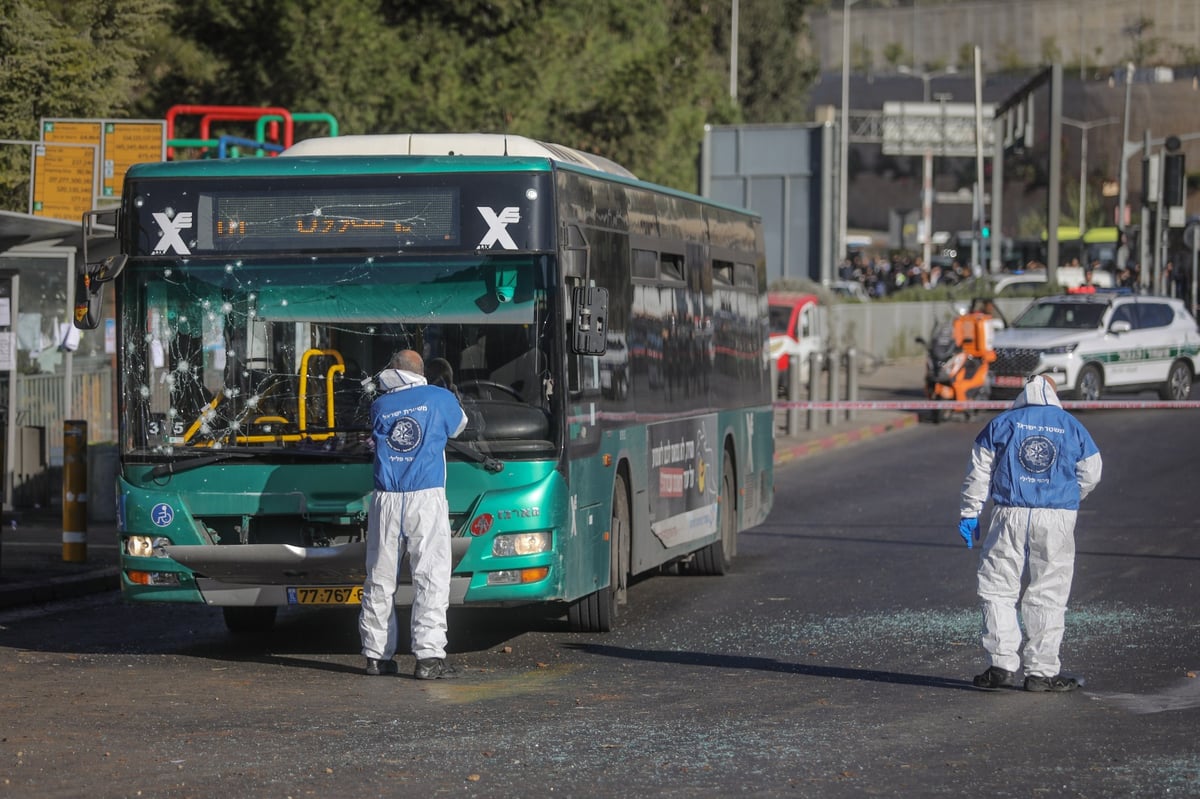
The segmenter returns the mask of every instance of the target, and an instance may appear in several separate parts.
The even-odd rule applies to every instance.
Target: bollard
[[[793,356],[790,360],[788,372],[788,397],[790,403],[798,402],[800,395],[800,367],[801,363],[799,357]],[[794,406],[788,408],[787,419],[787,435],[797,435],[800,430],[800,409]]]
[[[820,401],[820,389],[821,354],[815,351],[809,354],[809,385],[808,396],[810,402]],[[806,426],[808,430],[815,430],[819,424],[819,418],[816,411],[811,408],[807,412]]]
[[[857,353],[855,348],[851,347],[847,352],[846,397],[847,400],[852,402],[858,400],[857,369]],[[852,421],[855,416],[855,411],[851,408],[847,408],[845,414],[846,421]]]
[[[87,507],[87,422],[82,420],[65,420],[63,440],[63,513],[62,556],[64,562],[86,562]]]
[[[828,382],[828,397],[831,402],[836,401],[838,397],[840,358],[837,353],[830,351],[827,355],[827,361],[829,365]],[[831,425],[836,425],[836,410],[830,408],[827,413],[827,424]]]

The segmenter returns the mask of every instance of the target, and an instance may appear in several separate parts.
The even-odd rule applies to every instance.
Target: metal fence
[[[48,374],[44,375],[16,375],[17,412],[15,422],[18,427],[44,428],[46,452],[50,465],[62,465],[63,417],[65,379],[63,375]],[[88,422],[88,438],[90,442],[116,441],[115,415],[113,405],[113,370],[74,373],[71,380],[72,418]]]
[[[844,351],[852,347],[861,355],[883,361],[923,355],[925,350],[913,340],[918,336],[929,338],[935,324],[953,316],[956,312],[951,301],[933,302],[895,303],[891,302],[841,303],[831,305],[828,310],[828,346],[836,351]],[[994,302],[1009,320],[1029,304],[1029,299],[1000,299]]]

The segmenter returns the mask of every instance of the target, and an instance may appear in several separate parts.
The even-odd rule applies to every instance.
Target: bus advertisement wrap
[[[664,547],[671,548],[687,542],[714,535],[717,530],[717,506],[716,455],[710,443],[716,439],[716,416],[709,415],[697,418],[649,425],[647,429],[651,456],[650,489],[652,512],[651,531]]]

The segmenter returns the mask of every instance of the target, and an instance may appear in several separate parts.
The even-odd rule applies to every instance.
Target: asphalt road
[[[1200,630],[1196,602],[1200,580],[1200,516],[1193,488],[1200,430],[1191,410],[1083,414],[1105,457],[1104,481],[1080,514],[1076,583],[1063,651],[1064,669],[1086,676],[1086,690],[1067,695],[977,691],[969,678],[982,669],[973,576],[978,552],[965,550],[957,535],[957,493],[978,421],[918,426],[780,468],[775,509],[767,524],[743,534],[735,571],[723,577],[660,575],[636,582],[617,630],[607,635],[570,634],[562,620],[528,609],[453,611],[450,646],[464,678],[440,683],[362,676],[353,610],[285,614],[271,636],[238,640],[228,637],[218,613],[192,606],[130,606],[109,595],[0,615],[0,797],[402,796],[1009,796],[1152,797],[1200,795]]]

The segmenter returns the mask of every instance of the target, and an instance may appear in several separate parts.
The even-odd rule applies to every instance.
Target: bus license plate
[[[362,591],[362,586],[314,586],[312,587],[287,587],[288,604],[321,605],[361,605]]]

